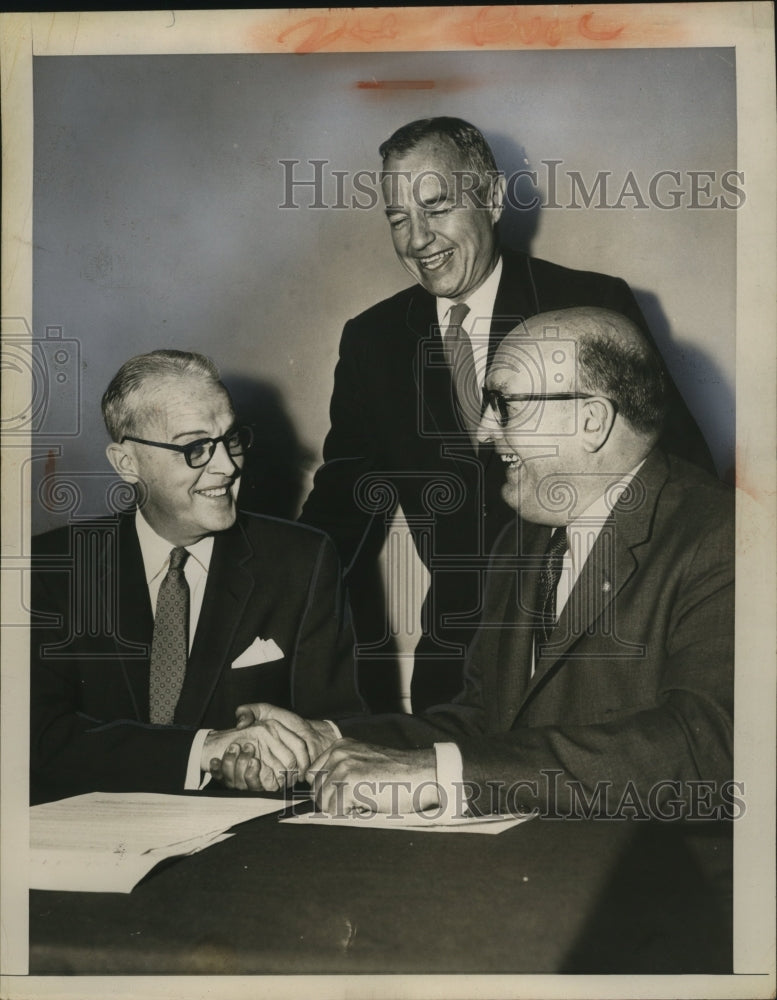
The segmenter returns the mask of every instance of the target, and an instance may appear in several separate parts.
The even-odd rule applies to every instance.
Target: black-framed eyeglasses
[[[504,394],[498,390],[483,388],[483,407],[489,407],[498,418],[500,426],[504,428],[511,419],[521,415],[510,411],[508,404],[520,402],[525,404],[548,401],[579,399],[602,398],[601,394],[572,392],[527,393],[515,394]],[[611,404],[615,406],[614,402],[610,400]]]
[[[218,444],[223,443],[230,457],[234,458],[242,456],[250,448],[253,441],[253,428],[249,425],[239,425],[228,430],[225,434],[215,438],[203,438],[181,445],[164,442],[158,442],[127,435],[123,437],[119,443],[130,441],[150,446],[162,448],[183,454],[188,465],[192,468],[199,468],[205,466],[211,459]]]

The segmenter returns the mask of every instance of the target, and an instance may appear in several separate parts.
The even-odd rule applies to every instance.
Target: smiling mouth
[[[217,499],[223,499],[230,491],[230,484],[221,487],[209,488],[210,489],[195,490],[195,493],[206,498]]]
[[[450,249],[425,257],[415,258],[418,264],[425,270],[435,270],[441,268],[452,256],[455,250]]]
[[[502,461],[508,468],[508,470],[518,470],[523,464],[521,459],[513,453],[501,453],[500,457]]]

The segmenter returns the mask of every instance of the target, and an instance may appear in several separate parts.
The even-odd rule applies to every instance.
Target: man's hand
[[[210,733],[206,739],[201,758],[202,769],[207,770],[227,787],[257,791],[275,791],[293,784],[304,775],[311,762],[329,747],[337,738],[332,726],[324,722],[306,721],[292,712],[262,703],[240,705],[236,710],[236,729]]]
[[[318,807],[325,813],[340,815],[355,811],[373,811],[395,814],[409,814],[439,805],[439,791],[436,781],[436,762],[434,749],[413,751],[385,748],[347,739],[338,741],[312,763],[305,776],[312,787]]]
[[[265,703],[239,705],[236,710],[236,728],[240,730],[256,724],[271,721],[294,733],[305,742],[310,760],[314,760],[328,749],[338,738],[337,734],[332,725],[324,721],[306,720],[293,712]],[[304,770],[300,767],[300,774],[304,774]]]
[[[201,767],[203,771],[210,770],[211,774],[230,788],[275,791],[292,784],[309,768],[311,758],[305,742],[293,731],[274,721],[268,721],[238,729],[211,732],[206,738],[201,755]],[[222,759],[232,761],[242,748],[248,748],[253,762],[249,768],[247,758],[240,768],[224,768]]]

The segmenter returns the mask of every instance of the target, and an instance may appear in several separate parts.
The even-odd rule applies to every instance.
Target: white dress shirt
[[[138,507],[135,518],[135,524],[144,565],[144,571],[153,613],[155,615],[159,589],[168,569],[171,550],[176,547],[155,532]],[[193,544],[185,547],[190,556],[184,565],[184,573],[189,589],[189,636],[188,647],[190,652],[201,610],[214,542],[213,536],[208,536]],[[205,787],[210,778],[208,773],[203,781],[200,766],[201,751],[210,729],[197,730],[190,752],[184,786],[185,791]]]
[[[486,373],[490,329],[498,287],[502,272],[502,262],[501,257],[492,272],[479,288],[463,301],[470,309],[461,324],[471,342],[479,393],[482,392]],[[450,311],[456,303],[451,299],[439,297],[436,301],[438,323],[441,329],[443,341],[445,344],[447,328],[450,324]]]

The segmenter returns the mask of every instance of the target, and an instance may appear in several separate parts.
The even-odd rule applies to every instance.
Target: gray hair
[[[636,324],[626,317],[608,310],[590,308],[577,310],[578,314],[589,314],[596,324],[593,329],[581,331],[578,347],[578,357],[581,387],[587,391],[607,396],[616,404],[618,412],[640,435],[658,436],[662,429],[668,406],[668,378],[662,359]]]
[[[459,152],[467,169],[479,177],[481,189],[491,182],[499,173],[493,152],[481,132],[473,125],[463,119],[452,117],[433,117],[414,121],[399,128],[378,148],[384,166],[389,157],[401,158],[414,149],[422,142],[428,139],[442,138],[452,143]]]
[[[222,382],[216,365],[207,357],[199,353],[168,349],[160,349],[131,358],[123,364],[111,381],[102,398],[101,406],[106,428],[113,441],[120,442],[124,436],[138,434],[138,422],[141,417],[142,390],[147,389],[149,380],[189,377],[197,378],[227,392]]]

